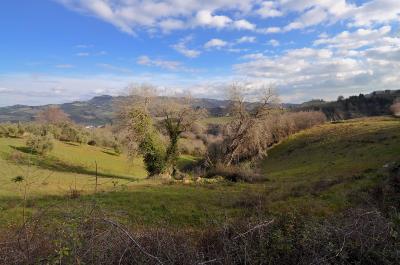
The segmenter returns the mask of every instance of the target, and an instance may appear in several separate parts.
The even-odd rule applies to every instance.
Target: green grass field
[[[294,135],[285,141],[276,146],[269,152],[269,156],[262,165],[263,172],[267,175],[271,183],[276,183],[277,193],[284,197],[288,197],[294,200],[300,198],[300,205],[303,199],[309,199],[309,205],[317,209],[322,206],[323,210],[333,210],[347,206],[352,202],[350,198],[357,196],[362,196],[362,192],[374,186],[379,179],[380,175],[385,174],[385,167],[393,163],[400,162],[400,119],[380,117],[344,121],[340,123],[321,125]]]
[[[31,158],[35,165],[29,169],[32,181],[29,193],[28,213],[32,213],[52,204],[78,208],[94,201],[108,212],[116,214],[121,221],[131,225],[164,225],[184,227],[200,227],[240,216],[252,216],[261,210],[272,213],[293,210],[312,215],[324,216],[347,207],[355,203],[378,182],[385,170],[385,165],[400,161],[400,119],[382,117],[346,121],[339,123],[321,125],[294,135],[271,149],[268,156],[260,165],[266,178],[265,182],[255,184],[222,182],[208,183],[198,183],[168,182],[144,179],[146,174],[140,159],[130,162],[124,155],[118,156],[109,150],[96,147],[63,143],[57,143],[54,150],[48,158],[42,159],[35,156]],[[20,139],[0,139],[0,227],[20,220],[21,206],[21,185],[11,180],[18,175],[26,176],[29,166],[16,164],[11,159],[24,150],[24,141]],[[99,192],[94,196],[94,160],[98,163],[100,178]],[[75,188],[82,192],[76,200],[68,198],[69,190]],[[180,162],[183,166],[194,160],[190,157],[183,157]]]
[[[25,139],[0,138],[0,196],[14,196],[19,193],[20,185],[10,180],[18,176],[23,176],[31,181],[30,190],[30,194],[35,196],[46,195],[62,195],[68,192],[71,188],[76,186],[84,192],[89,192],[94,189],[96,170],[96,161],[98,166],[99,186],[100,190],[106,190],[112,186],[114,186],[116,182],[127,185],[146,177],[146,171],[140,158],[130,162],[127,157],[122,155],[120,156],[108,149],[71,143],[55,142],[55,148],[47,157],[43,158],[39,156],[33,155],[25,148]]]

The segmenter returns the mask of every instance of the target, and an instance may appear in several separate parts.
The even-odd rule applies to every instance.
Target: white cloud
[[[0,93],[5,93],[12,92],[12,89],[7,88],[3,87],[0,87]]]
[[[176,19],[169,18],[169,19],[162,20],[159,24],[161,28],[164,32],[169,32],[175,30],[177,30],[185,28],[185,24],[183,21]]]
[[[250,0],[208,0],[200,1],[190,0],[186,1],[178,0],[82,0],[56,0],[72,10],[97,17],[115,26],[128,34],[135,34],[137,30],[146,29],[151,30],[158,29],[167,32],[200,26],[220,29],[231,28],[253,30],[259,27],[247,20],[255,14],[266,20],[271,18],[287,16],[289,22],[283,27],[285,31],[308,28],[323,23],[335,23],[339,21],[346,21],[352,26],[370,26],[399,20],[400,10],[400,0],[369,0],[357,5],[353,1],[339,0],[282,0],[272,1]],[[274,33],[281,31],[278,27],[271,27],[259,30],[259,32]]]
[[[186,47],[187,43],[191,41],[193,37],[189,36],[180,40],[177,44],[171,46],[178,52],[189,58],[194,58],[198,57],[201,53],[200,51],[194,49],[190,49]]]
[[[241,57],[242,59],[253,60],[257,60],[266,58],[263,53],[250,53],[252,54],[247,54]]]
[[[0,84],[6,85],[9,89],[3,93],[0,99],[0,106],[16,104],[39,105],[53,103],[62,103],[80,99],[86,99],[98,95],[95,91],[100,89],[104,92],[101,94],[118,95],[128,83],[129,78],[119,76],[107,75],[82,76],[68,77],[55,75],[41,74],[26,74],[20,73],[18,74],[4,74],[0,75]]]
[[[322,1],[318,0],[285,0],[280,2],[279,6],[281,10],[286,13],[292,12],[296,12],[301,15],[283,28],[287,31],[297,29],[301,29],[317,25],[323,23],[335,23],[339,21],[349,21],[349,26],[371,26],[375,24],[386,24],[392,21],[398,21],[400,18],[400,1],[396,0],[370,0],[357,5],[350,1],[342,0],[326,0]]]
[[[279,27],[267,27],[269,28],[259,29],[257,31],[258,33],[269,34],[273,33],[277,33],[282,32],[282,29]]]
[[[399,21],[400,17],[400,1],[396,0],[373,0],[358,7],[353,9],[351,13],[351,19],[352,21],[351,25],[356,26],[369,26],[375,23],[387,23],[391,21],[395,21],[395,20]]]
[[[229,76],[215,76],[211,78],[206,78],[195,73],[189,77],[183,77],[177,73],[161,74],[156,73],[128,74],[123,74],[79,75],[66,77],[57,75],[41,74],[36,75],[20,73],[21,74],[0,74],[0,106],[6,106],[16,104],[36,105],[51,104],[70,102],[77,100],[87,100],[95,96],[104,95],[110,95],[114,96],[123,95],[128,92],[127,87],[133,84],[151,83],[165,94],[182,94],[189,90],[194,97],[223,98],[224,94],[225,88],[234,78]]]
[[[219,48],[227,46],[229,44],[225,41],[220,39],[215,38],[210,40],[204,44],[204,48],[208,49],[213,48]]]
[[[361,28],[356,30],[352,32],[344,31],[333,37],[330,37],[325,35],[315,41],[313,45],[326,45],[331,48],[335,48],[345,50],[358,49],[363,47],[372,46],[378,45],[383,42],[393,42],[394,44],[398,44],[398,38],[393,38],[388,35],[391,31],[391,26],[383,26],[377,29],[365,29]]]
[[[295,21],[287,25],[284,29],[286,31],[290,31],[296,29],[300,29],[305,28],[311,26],[317,25],[327,20],[328,16],[328,15],[327,11],[322,8],[318,7],[314,7],[306,12],[302,15]]]
[[[196,24],[202,26],[208,26],[218,28],[223,28],[228,26],[232,21],[233,20],[226,16],[213,15],[211,11],[207,10],[202,10],[197,13],[196,18]]]
[[[200,49],[219,49],[228,52],[243,53],[237,55],[241,63],[234,66],[235,76],[278,83],[285,94],[293,93],[293,98],[314,95],[317,90],[322,95],[332,95],[343,94],[347,91],[384,89],[396,88],[399,80],[400,38],[395,35],[400,19],[400,0],[366,0],[362,1],[344,0],[278,0],[274,1],[254,0],[74,0],[57,0],[74,11],[101,19],[106,22],[129,34],[135,34],[143,30],[151,32],[155,36],[161,32],[167,33],[177,30],[193,31],[198,26],[206,30],[217,29],[213,34],[216,38],[197,45],[188,38],[180,39],[170,47],[189,58],[197,58],[201,53]],[[243,44],[255,42],[257,34],[271,34],[281,33],[285,42],[285,47],[298,47],[281,52],[280,48],[273,53],[260,53],[261,47]],[[179,61],[164,60],[161,55],[140,56],[136,62],[141,65],[160,68],[175,72],[191,71]],[[282,35],[289,31],[306,29],[309,37],[314,37],[312,48],[302,48],[295,43],[288,45],[292,34]],[[107,54],[93,49],[93,45],[81,44],[75,46],[75,56],[94,56]],[[105,63],[96,65],[110,71],[128,74],[127,69]],[[256,36],[237,36],[237,32],[229,32],[231,42],[226,35],[222,35],[222,30],[250,30],[247,34]],[[343,32],[334,35],[322,34],[318,25],[328,26],[337,25],[337,28],[321,29],[327,32],[336,32],[340,28]],[[272,39],[267,42],[274,47],[280,45],[277,40]],[[0,83],[0,87],[15,88],[7,83]],[[64,94],[61,85],[54,90]],[[55,66],[61,68],[69,68],[61,64]],[[49,62],[51,68],[58,62]],[[243,56],[245,50],[248,54]]]
[[[387,28],[353,33],[340,34],[324,42],[325,47],[316,49],[310,48],[295,49],[287,50],[282,56],[267,56],[263,54],[249,54],[243,57],[247,61],[233,66],[237,74],[248,79],[260,80],[276,84],[284,95],[292,100],[300,101],[309,99],[312,94],[329,99],[335,99],[339,94],[348,95],[356,93],[364,93],[376,90],[393,89],[398,89],[400,66],[400,38],[385,36],[389,33]],[[364,44],[362,36],[367,39],[376,36],[370,41],[374,42],[374,47],[358,50],[352,50],[353,47],[359,47]],[[349,47],[345,46],[348,52],[344,53],[342,47],[348,42]],[[297,99],[293,97],[288,95],[298,95]],[[337,36],[347,36],[341,38]],[[340,45],[338,50],[336,45]]]
[[[238,20],[233,23],[233,27],[240,30],[255,30],[256,26],[256,25],[251,23],[248,21],[244,19],[240,19],[242,20]]]
[[[145,1],[137,0],[56,0],[72,10],[88,15],[97,17],[114,25],[122,31],[131,34],[135,34],[139,27],[146,28],[160,28],[163,30],[169,30],[180,29],[184,27],[178,20],[183,20],[186,26],[194,22],[195,26],[206,26],[222,28],[231,23],[232,19],[227,16],[214,14],[218,11],[225,10],[232,10],[241,13],[248,13],[253,9],[255,0],[213,0],[195,1],[191,0],[187,1],[177,0],[147,0]]]
[[[236,42],[239,43],[255,43],[256,41],[256,37],[252,36],[244,36],[238,39],[237,40]]]
[[[202,26],[220,29],[225,28],[231,27],[235,29],[242,30],[254,30],[256,29],[256,25],[250,22],[245,19],[233,20],[230,17],[222,15],[215,15],[209,10],[200,10],[196,15],[194,25],[197,26]]]
[[[280,42],[274,39],[272,39],[268,42],[271,46],[276,47],[280,45]]]
[[[156,59],[152,59],[149,57],[145,55],[138,57],[137,62],[139,65],[150,66],[154,66],[162,68],[167,70],[174,71],[187,71],[190,69],[184,68],[183,69],[182,63],[177,61],[164,60]]]
[[[262,17],[263,18],[278,17],[283,16],[283,13],[279,10],[277,8],[277,2],[270,1],[266,1],[262,3],[261,2],[260,8],[256,10],[256,13]]]

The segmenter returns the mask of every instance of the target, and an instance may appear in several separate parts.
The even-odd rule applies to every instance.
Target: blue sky
[[[150,83],[169,94],[190,93],[197,97],[224,98],[226,86],[235,81],[241,81],[250,97],[262,84],[276,87],[283,102],[302,102],[313,98],[334,99],[339,95],[350,95],[384,89],[399,89],[400,55],[400,36],[399,27],[400,1],[396,0],[278,0],[274,1],[252,0],[41,0],[4,0],[0,5],[0,106],[19,104],[35,105],[85,99],[104,94],[118,95],[125,93],[130,86],[143,83]]]

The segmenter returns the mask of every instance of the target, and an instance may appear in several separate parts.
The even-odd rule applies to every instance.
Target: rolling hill
[[[122,218],[124,222],[149,225],[163,223],[163,225],[188,227],[207,226],[213,221],[258,213],[260,204],[263,210],[273,214],[293,210],[317,216],[326,216],[356,205],[372,195],[376,187],[385,182],[390,168],[400,163],[400,119],[385,117],[373,117],[325,124],[297,133],[272,148],[267,158],[260,163],[260,170],[265,177],[265,181],[253,184],[218,181],[205,182],[189,181],[166,182],[144,179],[145,172],[139,159],[132,164],[123,156],[116,156],[110,150],[84,145],[74,145],[58,142],[49,157],[43,160],[32,158],[34,165],[31,169],[37,180],[33,185],[29,211],[34,212],[53,203],[60,203],[76,207],[93,200],[94,182],[94,161],[98,160],[100,177],[100,192],[95,197],[100,205],[109,211],[123,213]],[[26,165],[15,164],[12,160],[18,158],[23,149],[24,143],[22,139],[2,138],[0,142],[0,208],[4,218],[0,218],[0,227],[4,227],[21,209],[20,186],[12,180],[17,176],[26,174]],[[71,188],[82,192],[78,200],[71,200],[69,196]]]

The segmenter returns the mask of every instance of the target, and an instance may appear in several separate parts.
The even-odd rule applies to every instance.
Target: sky
[[[190,93],[193,97],[225,98],[227,86],[235,82],[241,82],[249,97],[263,86],[272,86],[276,88],[283,102],[298,103],[313,99],[335,100],[339,95],[347,96],[377,90],[400,89],[400,0],[278,0],[274,1],[252,0],[31,0],[2,0],[0,6],[0,106],[19,104],[36,105],[84,100],[100,95],[119,95],[127,93],[129,87],[142,84],[151,84],[168,94]]]

